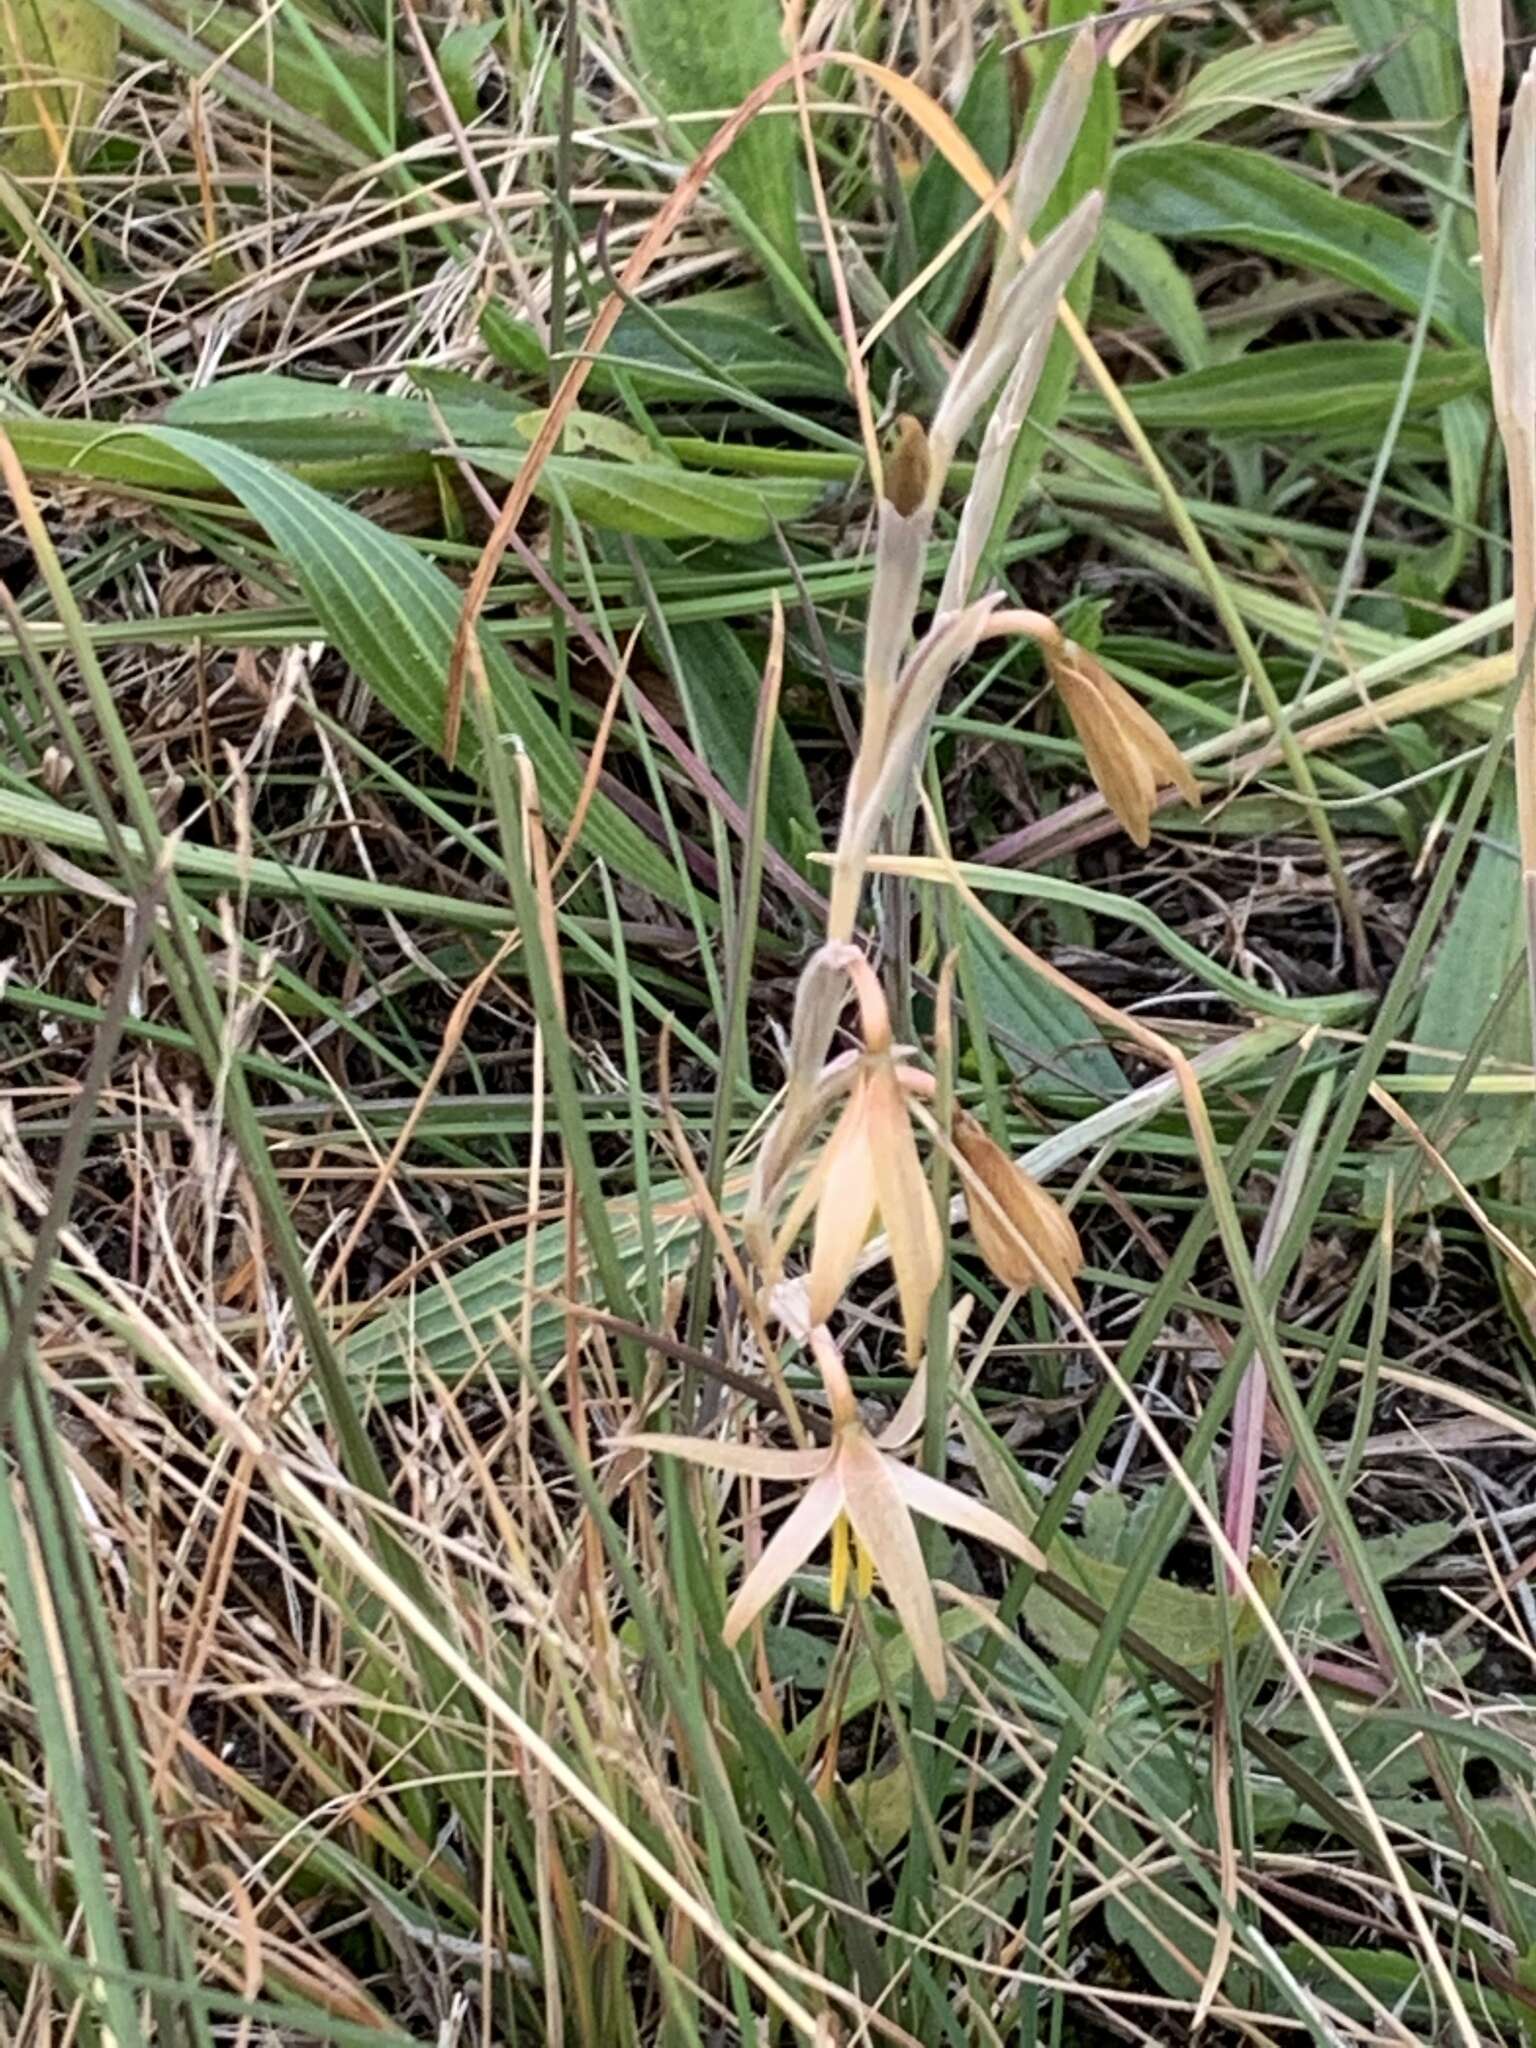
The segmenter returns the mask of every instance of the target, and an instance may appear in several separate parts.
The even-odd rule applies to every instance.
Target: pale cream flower
[[[674,1456],[708,1468],[776,1481],[808,1482],[806,1490],[747,1573],[730,1606],[723,1629],[726,1645],[734,1645],[830,1533],[833,1539],[830,1597],[835,1612],[846,1592],[850,1547],[858,1551],[860,1592],[866,1595],[877,1578],[883,1584],[931,1693],[942,1699],[947,1687],[944,1646],[934,1594],[912,1519],[915,1513],[996,1546],[1040,1570],[1045,1557],[1025,1534],[984,1503],[901,1462],[895,1454],[915,1437],[924,1415],[923,1381],[920,1375],[889,1426],[875,1437],[866,1430],[840,1355],[823,1329],[810,1337],[828,1396],[832,1425],[831,1444],[808,1451],[781,1451],[723,1441],[645,1432],[622,1438],[618,1447]]]

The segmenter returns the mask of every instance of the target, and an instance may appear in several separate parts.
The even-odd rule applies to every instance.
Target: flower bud
[[[911,414],[903,414],[897,420],[894,440],[884,462],[884,495],[901,516],[909,518],[918,511],[925,501],[930,479],[930,457],[927,435],[921,423]]]

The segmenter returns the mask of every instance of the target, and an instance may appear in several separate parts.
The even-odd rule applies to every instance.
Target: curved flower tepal
[[[810,1483],[738,1588],[722,1632],[732,1647],[829,1534],[833,1537],[832,1606],[837,1612],[846,1589],[849,1531],[858,1554],[860,1589],[866,1593],[877,1578],[885,1586],[924,1680],[937,1699],[947,1688],[944,1645],[934,1594],[912,1519],[914,1512],[1002,1549],[1040,1570],[1046,1558],[1027,1536],[986,1504],[902,1463],[894,1454],[915,1436],[924,1412],[920,1378],[890,1425],[874,1437],[865,1428],[841,1358],[824,1329],[810,1337],[828,1396],[832,1422],[832,1443],[814,1451],[779,1451],[714,1440],[645,1432],[623,1438],[618,1447],[676,1456],[701,1466],[773,1480]]]

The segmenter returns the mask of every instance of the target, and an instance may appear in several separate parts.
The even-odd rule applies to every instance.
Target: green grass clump
[[[1113,12],[1075,1],[807,9],[793,76],[773,0],[451,11],[37,0],[0,15],[0,450],[10,509],[0,537],[0,1051],[0,2037],[30,2044],[1001,2042],[1526,2042],[1536,2037],[1536,1614],[1530,1592],[1536,1222],[1526,931],[1530,450],[1525,308],[1535,105],[1485,5]],[[842,1490],[812,1541],[753,1570],[825,1467]]]

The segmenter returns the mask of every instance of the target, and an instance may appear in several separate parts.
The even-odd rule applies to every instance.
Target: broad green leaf
[[[674,625],[670,635],[699,745],[714,772],[739,803],[746,804],[761,681],[759,667],[750,659],[735,630],[721,621]],[[769,841],[789,858],[801,849],[820,845],[820,830],[811,789],[789,733],[781,720],[775,729],[767,812]],[[665,650],[651,639],[652,658],[665,662]]]
[[[867,1844],[877,1858],[890,1857],[911,1830],[914,1812],[912,1775],[903,1760],[884,1771],[864,1773],[844,1789],[860,1845]]]
[[[981,1001],[998,1052],[1018,1074],[1026,1090],[1059,1093],[1064,1085],[1081,1088],[1091,1095],[1112,1098],[1123,1094],[1128,1086],[1113,1054],[1086,1013],[978,927],[969,938]]]
[[[1148,427],[1185,428],[1221,435],[1317,433],[1379,429],[1387,423],[1410,365],[1410,347],[1401,342],[1325,340],[1284,345],[1236,360],[1159,379],[1141,379],[1123,387],[1138,417]],[[1486,386],[1486,366],[1481,349],[1426,348],[1414,378],[1409,403],[1413,412],[1429,412]],[[1078,423],[1104,416],[1107,408],[1097,392],[1083,392],[1072,400],[1067,416]]]
[[[1122,1899],[1124,1871],[1144,1849],[1143,1838],[1131,1819],[1111,1806],[1102,1815],[1102,1831],[1108,1846],[1098,1854],[1098,1869],[1111,1888],[1104,1915],[1111,1939],[1132,1951],[1153,1983],[1168,1997],[1188,2001],[1195,1993],[1209,1965],[1212,1951],[1209,1908],[1192,1884],[1166,1872],[1133,1885]],[[1189,1826],[1200,1831],[1203,1816],[1192,1816]],[[1144,1774],[1146,1782],[1156,1782],[1151,1770]]]
[[[438,41],[435,55],[444,84],[459,118],[466,123],[474,119],[478,111],[476,71],[480,58],[502,31],[502,21],[493,12],[485,20],[468,22],[448,30]]]
[[[1312,178],[1256,151],[1201,142],[1143,145],[1124,152],[1117,162],[1109,196],[1114,218],[1166,240],[1204,240],[1258,250],[1304,269],[1335,277],[1409,313],[1418,313],[1428,287],[1432,253],[1429,238],[1383,208],[1340,198]],[[1482,343],[1482,302],[1477,280],[1458,256],[1445,257],[1433,324],[1448,337],[1478,349]]]
[[[445,686],[462,598],[447,577],[407,542],[243,450],[178,428],[147,427],[139,433],[202,466],[263,525],[338,650],[394,716],[428,747],[440,746]],[[538,774],[545,807],[554,821],[570,818],[583,780],[579,761],[504,650],[482,633],[480,645],[504,731],[519,738]],[[671,902],[679,899],[679,885],[670,864],[610,801],[599,794],[588,815],[584,841],[626,874]]]
[[[1383,1536],[1368,1538],[1363,1545],[1374,1579],[1384,1586],[1448,1549],[1457,1533],[1449,1521],[1435,1520],[1406,1525]],[[1287,1601],[1287,1613],[1309,1631],[1334,1642],[1350,1641],[1362,1626],[1342,1577],[1334,1566],[1326,1565],[1309,1578],[1294,1601]]]
[[[106,426],[87,420],[46,420],[0,411],[0,417],[25,469],[122,487],[127,490],[193,496],[226,495],[205,466],[155,442],[137,427]],[[285,465],[296,477],[322,491],[349,491],[379,487],[404,487],[431,482],[434,460],[424,452],[380,447],[373,452],[293,460]]]
[[[1440,1990],[1429,1976],[1421,1957],[1392,1949],[1330,1946],[1321,1952],[1299,1942],[1279,1947],[1280,1961],[1300,1982],[1311,1986],[1341,2011],[1375,2023],[1378,2008],[1384,2004],[1400,2021],[1447,2026]],[[1461,1978],[1458,1990],[1472,2015],[1484,2014],[1502,2029],[1525,2025],[1526,2009],[1484,1983]],[[1280,1992],[1271,1989],[1270,2000],[1278,2005]]]
[[[646,398],[685,399],[722,394],[726,389],[712,371],[753,392],[781,400],[800,397],[846,398],[841,373],[794,341],[776,333],[770,316],[757,318],[698,299],[667,304],[641,312],[630,308],[620,317],[589,378],[589,389],[613,392],[615,366],[622,366],[635,391]]]
[[[1338,0],[1338,12],[1353,36],[1361,57],[1371,62],[1370,83],[1386,102],[1408,159],[1427,180],[1444,181],[1448,159],[1456,149],[1456,129],[1464,107],[1464,79],[1459,53],[1459,24],[1456,0],[1414,0],[1410,9],[1397,0]],[[1467,234],[1466,247],[1475,247],[1475,235]]]
[[[770,1667],[777,1682],[791,1684],[804,1691],[819,1693],[824,1690],[832,1668],[835,1639],[788,1624],[766,1628],[765,1639]]]
[[[642,433],[622,421],[605,415],[573,409],[563,423],[561,448],[568,455],[590,450],[626,462],[655,462],[655,449]],[[515,428],[525,441],[531,444],[543,427],[549,415],[549,407],[519,413],[515,417]]]
[[[1105,221],[1101,236],[1101,256],[1105,265],[1133,295],[1165,335],[1188,370],[1204,368],[1210,356],[1209,340],[1190,280],[1159,240],[1114,218]]]
[[[1259,1618],[1246,1603],[1227,1602],[1226,1613],[1230,1626],[1224,1631],[1222,1600],[1214,1593],[1187,1587],[1169,1579],[1153,1578],[1137,1598],[1129,1626],[1173,1660],[1192,1670],[1200,1670],[1218,1661],[1228,1640],[1239,1645],[1259,1635]],[[1098,1629],[1037,1585],[1025,1598],[1024,1615],[1030,1630],[1063,1663],[1084,1664],[1093,1653]],[[1105,1609],[1111,1608],[1127,1575],[1128,1567],[1090,1556],[1082,1546],[1058,1535],[1046,1552],[1052,1569],[1086,1593]]]
[[[1520,953],[1523,941],[1514,782],[1511,775],[1497,788],[1487,832],[1437,951],[1415,1023],[1407,1071],[1450,1077],[1478,1033]],[[1459,1178],[1470,1187],[1503,1171],[1532,1134],[1532,1101],[1527,1095],[1467,1091],[1459,1101],[1455,1133],[1440,1149]],[[1388,1173],[1393,1175],[1398,1203],[1409,1169],[1421,1159],[1418,1148],[1403,1141],[1386,1148],[1370,1161],[1362,1200],[1368,1216],[1383,1213]],[[1523,993],[1507,1003],[1489,1056],[1501,1062],[1529,1063],[1530,1029]],[[1419,1180],[1419,1205],[1433,1207],[1452,1199],[1452,1189],[1440,1174],[1428,1171]],[[1411,1098],[1408,1108],[1420,1120],[1434,1112],[1434,1096]]]
[[[509,479],[515,475],[544,414],[510,407],[492,395],[476,396],[462,387],[433,405],[255,372],[177,398],[167,410],[167,420],[276,460],[339,458],[391,449],[425,452],[452,444],[479,468]],[[804,516],[823,493],[816,479],[720,477],[663,463],[633,428],[583,412],[572,423],[573,442],[621,457],[616,462],[562,454],[548,459],[536,490],[545,501],[562,501],[578,518],[595,526],[662,539],[703,537],[740,542],[761,538],[775,524]]]
[[[1124,1492],[1110,1487],[1103,1487],[1091,1494],[1082,1511],[1082,1549],[1092,1558],[1118,1562],[1127,1561],[1124,1545],[1130,1522],[1130,1505]]]
[[[620,15],[641,84],[665,115],[680,116],[702,111],[729,112],[785,60],[778,0],[621,0]],[[796,216],[799,133],[795,121],[770,112],[751,121],[723,159],[718,174],[798,276],[806,273]],[[678,133],[692,151],[704,146],[718,123],[678,122]]]
[[[887,1688],[898,1697],[909,1694],[915,1662],[910,1641],[888,1613],[876,1604],[866,1611],[872,1625],[880,1631],[880,1669],[878,1673],[867,1647],[861,1647],[854,1656],[840,1703],[845,1725],[878,1703]],[[940,1604],[940,1633],[947,1646],[961,1645],[982,1634],[985,1627],[984,1619],[968,1607]],[[818,1737],[817,1717],[809,1715],[785,1738],[790,1754],[802,1758]],[[793,1582],[801,1592],[826,1604],[826,1577],[806,1572]]]
[[[802,518],[821,497],[823,486],[814,479],[725,477],[659,463],[617,463],[579,457],[551,457],[542,469],[536,491],[541,498],[561,498],[577,518],[593,526],[656,539],[708,538],[741,542],[763,538],[776,524]],[[464,452],[478,467],[508,478],[516,475],[521,459],[497,450],[466,448]]]
[[[478,325],[480,336],[495,361],[503,367],[541,381],[547,381],[550,369],[550,360],[547,348],[534,328],[524,319],[518,318],[494,300],[487,302],[480,315]]]
[[[993,39],[980,55],[955,118],[958,126],[994,175],[1001,176],[1009,160],[1012,117],[1008,62],[1000,39]],[[919,268],[928,263],[971,218],[981,202],[939,151],[931,153],[911,188],[909,206]],[[996,231],[987,225],[979,229],[924,290],[917,303],[938,330],[947,333],[961,310],[980,263],[985,263],[996,243]],[[884,277],[893,295],[906,281],[896,271],[897,250],[893,248]]]
[[[223,0],[214,8],[190,0],[96,0],[120,24],[129,41],[177,63],[194,76],[212,76],[227,97],[268,111],[290,132],[331,152],[338,142],[354,160],[366,161],[374,152],[376,135],[387,135],[392,101],[384,43],[349,35],[315,11],[305,10],[309,38],[296,31],[281,9],[257,13]],[[403,84],[396,87],[394,105],[405,104]],[[408,125],[395,139],[407,140]]]
[[[349,1378],[384,1402],[399,1399],[409,1389],[413,1364],[418,1360],[450,1384],[469,1370],[476,1358],[498,1350],[497,1330],[504,1323],[519,1327],[527,1277],[526,1249],[520,1244],[484,1255],[451,1279],[390,1302],[344,1342],[343,1355]],[[564,1292],[568,1250],[562,1228],[547,1225],[535,1233],[530,1358],[540,1364],[560,1355],[567,1319],[557,1303],[546,1298]],[[694,1207],[682,1182],[656,1184],[650,1192],[651,1220],[659,1257],[666,1270],[680,1270],[691,1254],[697,1231]],[[618,1198],[609,1204],[609,1220],[633,1286],[644,1272],[647,1249],[635,1201]]]
[[[1152,1579],[1136,1602],[1130,1626],[1170,1658],[1194,1671],[1216,1662],[1228,1641],[1239,1645],[1259,1634],[1259,1619],[1250,1606],[1163,1579]],[[1034,1512],[993,1432],[973,1410],[960,1410],[959,1423],[984,1493],[998,1511],[1027,1530],[1033,1524]],[[1060,1662],[1086,1664],[1097,1640],[1098,1629],[1036,1583],[1025,1597],[1024,1616],[1030,1630]],[[1111,1608],[1127,1575],[1128,1567],[1092,1556],[1086,1546],[1058,1533],[1046,1550],[1049,1565],[1059,1576],[1090,1596],[1103,1609]]]
[[[218,488],[215,480],[202,464],[176,449],[153,440],[143,430],[106,427],[91,421],[38,419],[4,412],[0,419],[23,467],[31,474],[48,474],[155,491],[205,493]]]
[[[236,441],[251,452],[285,462],[398,448],[421,451],[442,450],[450,436],[455,446],[484,442],[522,448],[532,443],[545,422],[548,408],[528,408],[510,394],[456,372],[422,368],[412,376],[433,403],[268,372],[241,373],[176,397],[166,409],[164,422]],[[654,459],[652,444],[624,422],[577,408],[567,416],[563,447],[569,454],[591,448],[626,461]]]
[[[1349,28],[1331,24],[1305,29],[1298,34],[1244,44],[1196,68],[1183,91],[1153,132],[1157,142],[1193,141],[1215,126],[1246,112],[1266,112],[1284,103],[1302,99],[1314,104],[1336,80],[1342,83],[1358,63],[1359,50]]]
[[[272,373],[242,373],[175,397],[164,412],[164,423],[229,442],[274,462],[344,457],[390,450],[426,451],[443,446],[443,430],[429,408],[419,401]],[[488,434],[503,416],[488,408],[476,439]]]
[[[46,180],[62,169],[66,174],[79,153],[79,137],[92,129],[114,72],[119,40],[118,25],[91,0],[8,0],[0,15],[0,168],[13,177]]]

